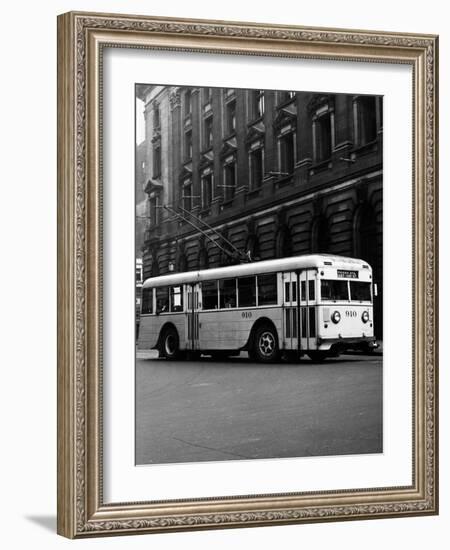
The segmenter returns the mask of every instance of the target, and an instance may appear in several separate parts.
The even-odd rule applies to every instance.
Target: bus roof
[[[177,273],[170,273],[166,275],[149,278],[143,283],[143,288],[154,287],[169,286],[194,283],[203,281],[255,275],[283,271],[294,271],[301,269],[327,267],[332,266],[341,269],[360,269],[364,266],[370,267],[368,263],[360,259],[324,254],[313,254],[307,255],[289,257],[270,260],[259,261],[223,267]]]

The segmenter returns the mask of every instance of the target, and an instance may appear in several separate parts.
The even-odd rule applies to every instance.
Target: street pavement
[[[364,355],[345,355],[316,365],[306,358],[297,363],[284,363],[265,365],[252,362],[245,356],[218,362],[206,357],[196,361],[167,361],[163,359],[136,359],[136,464],[151,464],[252,459],[378,453],[382,452],[382,356]]]

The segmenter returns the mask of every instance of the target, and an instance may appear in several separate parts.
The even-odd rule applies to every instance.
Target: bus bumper
[[[375,337],[356,337],[352,338],[317,338],[317,350],[329,351],[332,353],[341,353],[350,350],[363,351],[361,352],[371,353],[379,347]]]

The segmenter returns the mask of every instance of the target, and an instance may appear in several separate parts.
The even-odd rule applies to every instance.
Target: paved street
[[[205,357],[198,361],[169,362],[163,359],[137,359],[136,366],[136,464],[188,462],[285,457],[373,453],[382,452],[382,356],[345,355],[335,359],[330,359],[321,364],[314,364],[306,358],[300,363],[285,363],[266,365],[254,363],[245,357],[218,362]]]

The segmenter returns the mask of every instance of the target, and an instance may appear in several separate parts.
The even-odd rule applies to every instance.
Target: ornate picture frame
[[[97,536],[297,523],[438,514],[438,416],[437,273],[438,181],[437,164],[438,142],[438,37],[430,35],[301,27],[246,23],[71,12],[58,17],[58,533],[70,538]],[[146,502],[105,503],[103,497],[103,321],[102,207],[103,171],[102,142],[102,56],[105,47],[247,55],[380,63],[404,64],[412,68],[413,82],[412,223],[413,245],[413,349],[409,350],[413,363],[412,485],[402,486],[226,497],[166,500],[153,500],[150,493]]]

